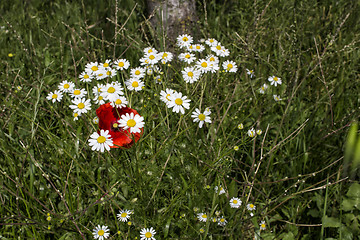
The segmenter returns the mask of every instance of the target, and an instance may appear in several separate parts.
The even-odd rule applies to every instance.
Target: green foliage
[[[155,227],[157,239],[349,239],[359,235],[360,185],[348,179],[358,179],[360,149],[357,125],[352,123],[358,120],[360,108],[358,99],[360,88],[358,82],[360,66],[358,3],[351,1],[197,1],[199,37],[194,34],[196,43],[202,38],[214,37],[231,51],[230,59],[236,61],[239,69],[236,74],[218,73],[210,75],[193,85],[185,84],[181,78],[179,65],[164,67],[163,85],[157,84],[148,77],[143,92],[131,94],[131,104],[145,119],[144,135],[131,149],[113,149],[108,153],[95,153],[88,145],[88,137],[98,128],[91,121],[95,114],[95,110],[74,123],[68,97],[60,104],[53,104],[45,98],[62,80],[70,80],[80,84],[78,77],[87,62],[123,57],[136,66],[144,48],[150,46],[163,50],[165,39],[153,32],[147,20],[145,2],[128,0],[110,1],[35,1],[1,1],[0,6],[3,11],[0,20],[0,53],[2,57],[0,68],[1,125],[0,138],[0,189],[1,237],[8,239],[90,239],[97,224],[109,226],[112,238],[134,239],[144,227]],[[192,98],[191,108],[181,117],[165,107],[158,96],[164,86],[171,87]],[[189,115],[199,105],[212,108],[212,123],[199,129]],[[224,216],[228,222],[224,228],[212,222],[202,223],[195,216],[202,211],[210,217]],[[280,76],[284,84],[270,88],[266,94],[259,94],[259,88],[273,75]],[[134,209],[130,225],[119,221],[116,216],[120,209]],[[230,208],[229,201],[232,197],[239,197],[243,203],[239,209]],[[251,139],[246,133],[251,127],[262,130],[262,134]],[[249,202],[257,206],[252,217],[246,207]],[[223,186],[227,193],[219,196],[213,188]],[[250,79],[245,69],[254,69],[255,77]],[[281,95],[283,101],[274,102],[273,94]],[[260,230],[260,221],[266,221],[266,230]],[[119,74],[116,79],[122,82],[128,76]],[[241,122],[245,129],[237,129]],[[52,219],[47,222],[48,212]]]

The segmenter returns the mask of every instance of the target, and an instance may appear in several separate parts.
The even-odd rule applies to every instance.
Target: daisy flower
[[[98,117],[94,117],[92,120],[93,124],[98,124],[99,122],[99,118]]]
[[[225,216],[223,216],[219,218],[218,221],[218,225],[221,226],[225,226],[227,224],[227,220],[223,217]]]
[[[144,127],[144,118],[142,117],[138,114],[135,115],[132,111],[129,115],[129,113],[125,113],[127,114],[121,116],[121,117],[118,121],[120,127],[121,127],[125,130],[130,129],[130,133],[140,133],[142,128]]]
[[[100,95],[106,100],[111,101],[109,102],[116,101],[119,97],[119,96],[123,95],[123,91],[122,93],[123,88],[118,83],[114,82],[113,83],[109,83],[103,88],[101,88],[101,92]]]
[[[182,93],[180,92],[176,92],[171,96],[171,100],[168,105],[169,108],[173,108],[173,112],[174,112],[178,113],[180,111],[183,115],[185,112],[184,107],[185,109],[189,109],[190,107],[190,99],[187,99],[187,96],[182,96]]]
[[[81,82],[91,82],[94,77],[93,75],[88,73],[89,72],[83,71],[79,76]]]
[[[256,209],[256,206],[254,204],[250,203],[248,204],[247,204],[246,208],[250,211],[252,211]]]
[[[230,61],[228,60],[224,62],[223,63],[222,65],[224,69],[227,72],[234,72],[234,74],[237,70],[237,66],[235,62],[234,61]]]
[[[172,96],[176,91],[172,89],[167,88],[164,92],[163,89],[160,93],[160,100],[167,104],[167,105],[171,102],[171,98]]]
[[[121,210],[119,214],[117,214],[118,220],[123,222],[127,222],[130,217],[131,213],[131,211],[129,210]]]
[[[63,96],[61,92],[62,91],[55,90],[54,92],[50,92],[46,98],[47,100],[51,100],[53,103],[57,101],[60,102]]]
[[[104,97],[100,95],[96,95],[93,100],[94,102],[95,100],[95,104],[101,105],[105,103]]]
[[[237,128],[241,130],[245,127],[244,126],[243,123],[239,123],[241,124],[238,124]]]
[[[181,48],[186,47],[192,44],[193,40],[192,36],[191,36],[187,34],[184,34],[177,37],[177,45]]]
[[[84,89],[72,89],[71,93],[70,91],[70,96],[74,98],[83,98],[87,93],[88,92]]]
[[[158,76],[154,77],[155,82],[158,84],[162,84],[162,80],[160,76],[161,75],[156,75]]]
[[[193,210],[195,212],[199,211],[199,208],[198,207],[194,207]]]
[[[119,59],[115,61],[113,67],[114,67],[118,70],[125,70],[129,68],[130,64],[128,60],[124,59]]]
[[[260,93],[263,94],[265,93],[265,91],[268,87],[268,85],[264,83],[259,90]]]
[[[180,60],[189,64],[190,64],[194,61],[196,60],[195,54],[194,54],[187,52],[185,53],[183,53],[179,54],[179,58]]]
[[[207,214],[205,213],[198,213],[197,216],[199,220],[199,221],[204,222],[206,222],[208,218]]]
[[[141,67],[136,67],[138,68],[134,68],[130,70],[130,74],[131,78],[135,78],[140,79],[145,76],[145,69]]]
[[[205,229],[204,228],[200,228],[199,231],[200,233],[204,233],[205,231]]]
[[[211,112],[209,111],[204,111],[202,114],[198,108],[196,108],[194,112],[193,112],[191,116],[193,119],[194,117],[193,122],[199,122],[199,128],[203,128],[202,127],[205,121],[206,122],[211,123],[211,119],[209,115],[210,115]]]
[[[195,46],[196,45],[190,45],[186,47],[186,50],[190,52],[192,52],[196,51]]]
[[[106,85],[102,84],[97,84],[97,86],[94,86],[92,90],[93,95],[97,96],[101,94],[102,90],[102,89],[106,87]]]
[[[260,225],[260,230],[266,230],[266,226],[265,221],[261,221],[259,225]]]
[[[249,129],[247,133],[249,137],[255,137],[256,132],[255,132],[254,128],[250,128],[252,129]]]
[[[100,240],[106,239],[108,238],[110,234],[109,231],[110,231],[108,227],[104,225],[102,226],[98,225],[93,231],[94,238]]]
[[[218,44],[216,45],[211,46],[211,51],[215,52],[216,55],[219,56],[223,53],[221,52],[225,49],[220,43],[216,43]]]
[[[124,96],[119,96],[119,98],[114,101],[110,103],[112,107],[117,108],[127,107],[126,106],[127,103],[128,105],[128,102]]]
[[[143,89],[141,88],[145,86],[145,85],[142,81],[137,78],[132,78],[128,80],[125,83],[128,89],[132,91],[133,90],[137,91],[141,91]]]
[[[147,66],[146,69],[146,74],[149,75],[153,75],[155,73],[159,73],[160,71],[159,67],[155,65],[149,65],[151,66]]]
[[[194,47],[195,51],[197,52],[201,52],[206,49],[205,48],[203,45],[199,44],[195,44]]]
[[[156,233],[156,232],[151,226],[150,230],[149,228],[143,228],[140,232],[140,240],[157,240],[153,237]]]
[[[173,57],[173,54],[170,52],[160,52],[159,55],[161,57],[161,61],[164,65],[165,64],[169,62],[172,61]]]
[[[217,222],[217,218],[216,217],[212,217],[211,220],[214,224],[215,223]]]
[[[201,72],[197,68],[193,67],[185,67],[183,71],[181,71],[183,77],[185,82],[190,83],[190,84],[195,82],[200,78]]]
[[[159,54],[155,53],[147,53],[149,54],[145,54],[144,58],[147,60],[146,64],[151,65],[157,64],[161,58],[161,56]]]
[[[213,38],[209,38],[211,39],[207,39],[205,42],[205,44],[206,44],[211,47],[214,46],[216,46],[218,43],[218,41]]]
[[[234,197],[230,199],[230,204],[231,208],[239,208],[241,206],[242,202],[239,198],[236,198]]]
[[[272,76],[268,78],[268,80],[270,83],[270,84],[275,86],[276,87],[277,85],[281,85],[282,83],[281,78],[274,76]]]
[[[73,115],[74,119],[72,120],[77,121],[79,116],[81,115],[76,112],[74,112]]]
[[[282,100],[279,95],[273,95],[274,100],[277,101],[281,101]]]
[[[255,76],[255,75],[253,70],[246,69],[247,75],[251,76],[249,77],[252,78]]]
[[[99,80],[107,78],[113,78],[116,74],[117,73],[115,69],[107,68],[106,69],[104,68],[101,70],[100,70],[99,74],[97,77],[98,81]],[[100,75],[101,73],[101,76],[98,76]]]
[[[154,48],[152,47],[148,47],[143,50],[144,54],[148,54],[151,53],[156,54],[159,52]]]
[[[68,106],[75,112],[79,114],[80,116],[83,113],[85,113],[90,110],[91,110],[91,106],[90,99],[80,98],[76,98],[72,100],[73,105]]]
[[[112,60],[109,59],[105,60],[105,62],[99,65],[102,67],[106,69],[109,68],[110,68],[111,62],[111,61]]]
[[[210,55],[206,57],[206,59],[208,62],[210,66],[210,70],[213,74],[214,73],[220,69],[218,63],[219,65],[219,59],[218,57],[213,55]]]
[[[262,130],[260,129],[259,128],[256,132],[257,135],[261,135],[262,134]]]
[[[91,74],[97,75],[96,74],[98,70],[99,72],[99,66],[98,62],[92,62],[87,64],[86,63],[85,70],[85,71]]]
[[[89,144],[92,148],[93,151],[99,151],[104,152],[105,149],[109,151],[111,146],[113,146],[113,141],[110,134],[108,130],[105,130],[101,129],[99,134],[96,132],[94,132],[91,136],[90,134]]]
[[[205,59],[199,59],[196,63],[196,65],[201,72],[203,73],[207,72],[211,70],[210,65],[210,63]]]
[[[58,88],[61,92],[68,93],[72,91],[75,86],[75,84],[71,82],[65,80],[63,81],[59,84]]]
[[[217,193],[219,189],[219,195],[221,195],[225,193],[225,191],[223,187],[221,186],[217,187],[219,186],[215,186],[215,188],[214,188],[216,193]]]

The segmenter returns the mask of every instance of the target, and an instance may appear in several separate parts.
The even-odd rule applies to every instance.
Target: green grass
[[[181,77],[181,67],[175,60],[170,67],[164,66],[163,85],[156,84],[150,76],[145,80],[146,86],[144,90],[130,94],[131,104],[145,119],[144,133],[140,141],[129,149],[113,149],[109,152],[99,153],[91,151],[87,140],[97,127],[90,121],[96,116],[94,103],[90,113],[73,122],[69,96],[64,97],[61,103],[52,103],[45,98],[62,80],[71,80],[81,87],[78,77],[88,62],[122,57],[131,61],[131,67],[138,66],[144,47],[152,46],[163,51],[164,38],[149,27],[144,1],[119,1],[73,3],[61,1],[1,2],[0,35],[1,133],[0,144],[0,235],[5,239],[91,239],[93,229],[99,224],[109,226],[112,239],[140,239],[140,229],[153,227],[156,231],[155,239],[350,239],[359,235],[360,207],[359,185],[355,183],[360,177],[346,171],[355,155],[358,129],[352,130],[345,150],[345,145],[350,125],[359,119],[359,71],[360,67],[358,3],[351,1],[215,1],[197,1],[199,20],[195,26],[201,33],[193,35],[195,42],[212,37],[220,41],[231,53],[227,59],[236,61],[239,68],[237,74],[221,73],[208,74],[197,83],[185,84]],[[166,87],[172,88],[191,98],[191,106],[183,116],[172,112],[159,99],[159,92]],[[199,129],[190,116],[201,103],[201,111],[210,106],[212,122]],[[225,228],[211,222],[203,223],[197,221],[195,207],[213,217],[218,210],[228,222]],[[277,87],[270,87],[264,95],[258,91],[271,75],[280,76],[284,83]],[[120,209],[134,209],[130,226],[115,219]],[[239,209],[230,208],[229,199],[238,196],[243,202]],[[247,137],[247,130],[252,127],[263,130],[262,134],[253,138]],[[220,185],[225,188],[227,194],[217,195],[213,188]],[[248,203],[257,205],[253,217],[245,207]],[[128,77],[128,73],[119,73],[116,78],[120,82]],[[246,68],[255,70],[255,78],[248,78]],[[266,222],[266,230],[258,231],[261,220]],[[280,95],[283,101],[274,102],[273,94]],[[237,129],[239,123],[244,123],[244,130]],[[119,25],[115,28],[115,14]],[[87,86],[90,92],[94,82]],[[52,219],[47,221],[48,212]]]

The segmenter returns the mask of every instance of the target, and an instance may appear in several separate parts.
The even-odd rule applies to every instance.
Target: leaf
[[[343,226],[340,228],[339,229],[339,234],[341,238],[341,240],[352,240],[353,238],[353,233],[350,231],[352,230],[347,227]]]
[[[322,219],[322,223],[325,228],[328,227],[341,227],[341,223],[339,219],[332,217],[324,216]]]
[[[354,210],[355,202],[355,200],[347,198],[344,198],[344,199],[341,204],[341,209],[345,211],[350,211]]]
[[[285,234],[284,235],[282,239],[283,240],[294,240],[295,238],[294,234],[291,232],[289,232]]]
[[[353,183],[350,187],[346,195],[346,196],[356,198],[360,198],[360,184],[356,183]]]

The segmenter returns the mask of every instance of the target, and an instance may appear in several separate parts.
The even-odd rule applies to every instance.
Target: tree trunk
[[[147,0],[148,9],[148,13],[150,17],[150,21],[154,29],[163,36],[163,30],[165,35],[171,46],[174,46],[177,36],[185,33],[193,35],[192,31],[197,19],[195,3],[195,0]]]

